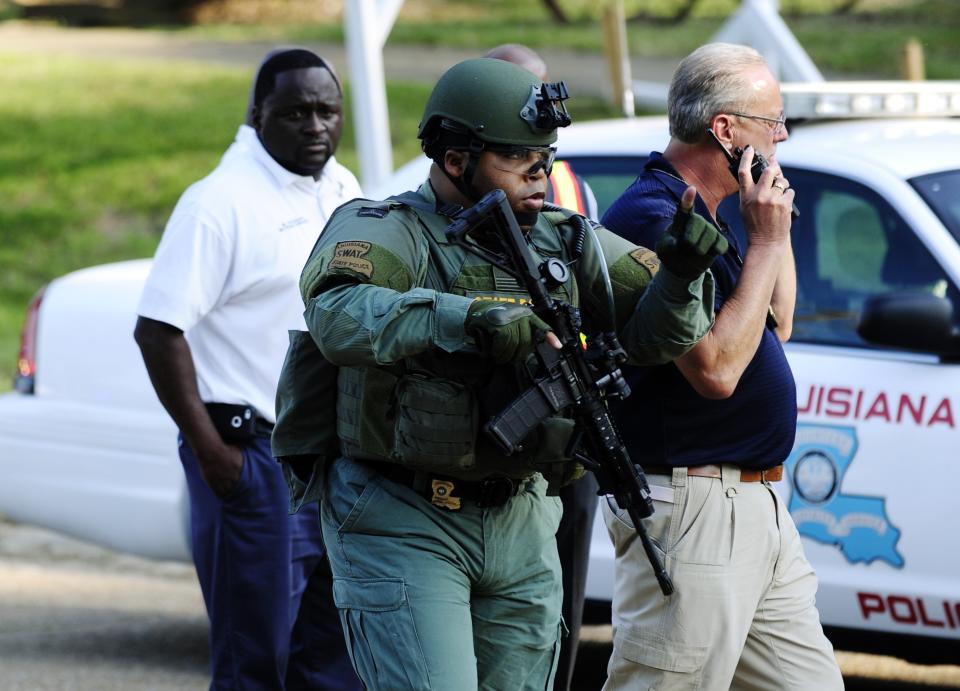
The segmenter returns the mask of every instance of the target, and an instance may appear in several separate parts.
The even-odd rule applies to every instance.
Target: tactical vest
[[[551,418],[532,434],[520,456],[503,457],[481,430],[487,419],[507,406],[532,380],[533,371],[526,366],[492,366],[475,354],[432,351],[406,360],[401,366],[373,368],[343,367],[338,370],[324,360],[308,334],[294,334],[287,359],[311,378],[311,387],[296,394],[295,380],[304,381],[297,367],[284,367],[278,389],[277,424],[273,440],[276,457],[316,453],[315,471],[338,454],[352,459],[397,462],[412,468],[472,479],[498,474],[521,478],[537,471],[552,476],[569,474],[571,465],[564,452],[574,425],[570,419]],[[415,222],[424,242],[424,255],[417,269],[417,286],[463,296],[526,302],[530,297],[512,276],[446,239],[444,231],[451,220],[433,210],[434,205],[415,193],[407,193],[373,205],[382,214],[409,214],[406,220]],[[531,247],[540,258],[556,257],[569,264],[573,231],[568,222],[569,212],[543,212],[529,235]],[[284,464],[294,508],[318,495],[318,482],[306,483],[308,471],[294,473],[289,464]],[[553,292],[556,298],[578,306],[580,298],[575,277]],[[335,393],[336,430],[331,408]],[[307,403],[309,414],[303,415],[302,403]],[[338,372],[335,385],[332,372]]]
[[[495,366],[471,353],[445,353],[435,349],[406,360],[400,368],[344,368],[340,369],[337,408],[337,429],[343,455],[350,458],[397,462],[413,468],[472,480],[498,474],[522,478],[550,463],[565,462],[563,452],[573,424],[567,419],[549,420],[526,445],[523,454],[506,458],[489,441],[481,429],[486,420],[503,409],[532,382],[533,371],[523,366]],[[413,214],[426,244],[428,259],[418,270],[418,286],[465,297],[527,302],[530,297],[512,276],[446,239],[444,231],[451,219],[434,212],[432,204],[413,192],[386,200],[391,213]],[[541,217],[530,233],[531,246],[540,258],[556,257],[570,262],[566,212]],[[577,283],[574,278],[554,292],[556,298],[575,305],[579,303]]]

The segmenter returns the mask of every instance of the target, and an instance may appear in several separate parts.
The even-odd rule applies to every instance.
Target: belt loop
[[[672,481],[671,483],[673,487],[683,487],[687,485],[687,478],[688,476],[686,467],[674,467],[672,471]]]
[[[725,490],[731,487],[735,487],[739,486],[741,479],[740,477],[741,471],[740,467],[729,463],[723,463],[721,466],[721,478],[722,486]]]

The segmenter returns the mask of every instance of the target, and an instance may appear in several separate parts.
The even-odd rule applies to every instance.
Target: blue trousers
[[[279,465],[271,455],[269,437],[259,437],[243,449],[244,464],[239,482],[224,499],[217,497],[204,481],[194,452],[181,437],[180,454],[190,495],[192,552],[210,623],[211,689],[250,690],[316,689],[352,691],[362,689],[347,655],[339,617],[332,598],[332,579],[325,555],[316,505],[309,506],[294,516],[288,515],[288,492]]]

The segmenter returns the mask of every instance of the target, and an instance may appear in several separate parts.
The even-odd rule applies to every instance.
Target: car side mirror
[[[932,353],[948,359],[960,359],[960,333],[953,322],[953,305],[950,300],[921,291],[900,291],[870,296],[864,303],[857,329],[859,335],[866,340],[876,344]]]

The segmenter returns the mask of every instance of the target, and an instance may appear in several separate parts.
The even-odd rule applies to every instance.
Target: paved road
[[[201,596],[190,566],[180,563],[156,562],[120,555],[42,531],[0,519],[0,691],[37,691],[69,689],[73,691],[155,691],[203,689],[208,685],[206,623]],[[960,689],[960,666],[917,666],[890,658],[838,652],[849,691]],[[577,666],[577,691],[595,691],[601,687],[610,646],[610,627],[595,626],[585,628],[586,641]]]
[[[204,688],[210,683],[207,674],[206,618],[200,593],[192,568],[185,564],[156,562],[118,555],[43,531],[0,521],[0,690],[5,691],[75,690],[80,691],[160,691]]]
[[[220,64],[248,66],[252,70],[275,44],[263,42],[232,42],[198,39],[166,32],[119,29],[76,29],[8,22],[0,24],[0,52],[65,55],[92,57],[207,61]],[[477,55],[476,51],[450,48],[387,44],[384,54],[385,77],[389,80],[402,80],[432,83],[449,67],[460,61]],[[553,78],[565,80],[572,93],[608,97],[608,67],[600,54],[547,49],[543,53]],[[633,59],[632,63],[633,78],[668,83],[678,59]],[[330,59],[340,71],[349,76],[346,55],[342,43],[306,43],[307,47]]]

